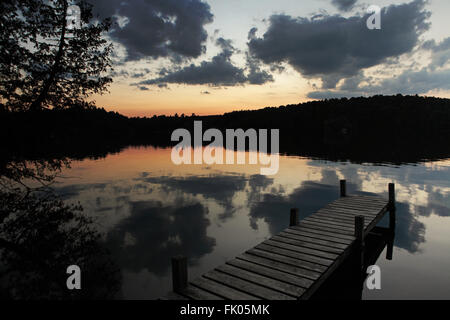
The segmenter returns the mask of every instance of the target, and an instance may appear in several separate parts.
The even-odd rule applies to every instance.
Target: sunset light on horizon
[[[260,109],[266,107],[300,103],[313,100],[337,97],[368,96],[379,94],[415,94],[448,98],[450,94],[448,82],[444,80],[450,73],[448,65],[438,65],[443,56],[449,55],[446,27],[446,14],[450,9],[448,1],[434,0],[423,5],[422,1],[391,1],[377,0],[370,3],[381,7],[384,11],[381,30],[358,30],[359,26],[369,15],[366,11],[369,5],[361,2],[345,9],[333,5],[332,1],[278,1],[275,8],[272,1],[228,1],[193,1],[196,5],[184,19],[190,21],[190,27],[181,19],[179,27],[186,28],[186,39],[179,39],[168,33],[156,38],[150,34],[159,28],[157,16],[147,23],[139,12],[154,10],[144,2],[95,1],[94,10],[102,16],[113,15],[117,26],[108,34],[114,44],[116,54],[110,92],[91,97],[100,107],[129,116],[143,116],[185,114],[211,115],[240,110]],[[177,41],[189,41],[189,36],[193,40],[185,51],[173,45]],[[349,42],[345,53],[338,50],[336,39]],[[404,42],[394,49],[388,46],[395,39]],[[347,39],[346,33],[355,34],[356,39]],[[167,12],[167,16],[177,17],[178,12]],[[292,30],[304,31],[301,36]],[[369,44],[374,46],[362,51]],[[170,21],[163,19],[169,27]]]

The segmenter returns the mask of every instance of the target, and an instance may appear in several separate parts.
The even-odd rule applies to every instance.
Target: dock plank
[[[300,278],[305,278],[313,281],[319,278],[321,274],[320,272],[316,272],[293,265],[288,262],[281,262],[276,260],[276,256],[274,260],[255,255],[245,253],[237,257],[238,260],[242,260],[254,263],[255,264],[263,266],[276,270],[281,271],[286,274],[290,274],[296,276]]]
[[[331,265],[333,261],[331,259],[327,259],[314,256],[307,254],[301,253],[286,249],[284,249],[270,245],[264,244],[260,244],[255,247],[255,249],[257,249],[268,252],[275,253],[289,257],[294,258],[308,262],[321,265],[323,266],[327,266]]]
[[[306,289],[312,285],[313,281],[309,279],[302,277],[298,275],[294,275],[274,269],[270,267],[266,267],[259,264],[239,259],[235,259],[227,262],[227,264],[258,274],[266,276],[271,278],[276,279],[289,284]]]
[[[312,243],[296,239],[293,239],[289,237],[285,237],[284,234],[281,234],[281,233],[271,238],[274,240],[297,246],[298,247],[303,247],[317,250],[336,254],[340,254],[344,249],[342,248],[338,248],[321,244],[316,243]]]
[[[248,270],[230,264],[226,264],[214,269],[216,270],[234,277],[236,277],[253,283],[281,293],[289,295],[294,298],[300,296],[305,292],[305,288],[293,285],[273,278],[266,275],[262,275],[258,273],[253,270],[248,271]]]
[[[332,260],[336,259],[338,255],[336,254],[331,253],[318,250],[314,249],[306,248],[304,247],[286,243],[282,241],[278,241],[277,239],[271,238],[271,239],[264,242],[262,243],[268,245],[277,247],[288,250],[294,251],[299,253],[306,254],[314,256],[321,258]]]
[[[252,249],[247,251],[249,254],[265,258],[284,263],[308,270],[314,271],[320,273],[324,272],[327,268],[326,266],[320,265],[313,263],[288,256],[277,254],[277,250],[269,251],[265,251],[257,249]]]
[[[248,294],[251,294],[262,299],[275,300],[295,300],[295,298],[286,294],[273,290],[233,276],[220,272],[213,270],[203,275],[203,277],[207,278],[231,287],[240,291],[242,291]]]
[[[190,283],[194,286],[205,290],[211,292],[226,299],[233,300],[261,300],[261,299],[253,295],[242,292],[243,291],[236,290],[230,287],[214,281],[212,281],[202,277],[199,277]]]

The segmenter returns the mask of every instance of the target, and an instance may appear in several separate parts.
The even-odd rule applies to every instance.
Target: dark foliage
[[[24,158],[28,159],[101,157],[110,152],[117,152],[128,145],[143,145],[172,146],[171,135],[176,128],[185,128],[192,131],[194,120],[203,121],[203,128],[217,128],[223,131],[228,128],[280,129],[280,152],[288,154],[331,159],[332,160],[349,160],[357,162],[415,162],[430,159],[448,158],[450,154],[448,143],[450,139],[450,100],[427,97],[396,95],[398,96],[376,96],[369,98],[335,99],[301,104],[267,108],[253,111],[237,111],[218,116],[176,116],[172,117],[164,116],[149,118],[128,118],[117,113],[94,108],[89,109],[73,108],[66,110],[49,110],[36,114],[3,112],[1,116],[1,131],[3,152],[10,158]]]
[[[16,190],[12,192],[0,192],[0,299],[101,299],[114,298],[120,289],[121,281],[120,271],[115,265],[107,252],[100,244],[99,234],[92,226],[93,221],[81,213],[82,208],[78,206],[68,206],[48,192],[39,194],[23,192]],[[67,289],[66,284],[67,275],[66,270],[69,265],[78,265],[82,271],[82,290],[71,291]]]
[[[104,92],[112,79],[104,74],[111,68],[110,56],[112,47],[102,35],[111,27],[108,19],[99,22],[93,19],[92,6],[84,1],[75,1],[81,11],[81,27],[72,29],[67,26],[68,10],[70,4],[68,0],[54,0],[50,1],[32,0],[1,0],[0,5],[1,16],[0,21],[0,77],[0,100],[6,109],[14,111],[21,110],[39,110],[47,108],[65,108],[77,105],[87,105],[85,98],[91,94]]]

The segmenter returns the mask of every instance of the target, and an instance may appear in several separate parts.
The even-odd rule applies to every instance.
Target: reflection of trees
[[[120,274],[118,269],[114,266],[107,253],[99,244],[99,235],[92,227],[92,221],[81,214],[82,209],[78,206],[68,206],[49,193],[21,192],[17,189],[12,192],[3,190],[0,195],[0,286],[2,298],[15,299],[72,299],[113,298],[119,289],[120,283]],[[70,291],[66,288],[66,268],[71,265],[77,265],[81,268],[82,290]]]
[[[212,251],[215,244],[215,239],[207,236],[207,228],[210,223],[206,217],[207,209],[199,203],[185,203],[181,200],[173,205],[165,206],[161,202],[147,201],[131,203],[131,216],[124,220],[108,234],[107,242],[112,251],[117,251],[120,264],[131,270],[139,271],[144,268],[158,275],[166,275],[171,257],[178,255],[188,255],[192,263],[199,258]]]
[[[112,298],[117,294],[120,284],[120,273],[99,243],[99,234],[92,227],[92,221],[82,214],[82,207],[67,205],[51,191],[49,187],[57,176],[61,168],[69,166],[69,160],[41,160],[27,161],[5,157],[0,162],[0,297],[8,299],[79,299]],[[69,291],[66,286],[67,275],[66,270],[71,265],[78,265],[81,269],[82,290]]]

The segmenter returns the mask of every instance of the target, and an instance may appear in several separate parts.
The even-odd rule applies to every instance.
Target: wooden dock
[[[161,299],[174,300],[221,300],[225,299],[236,300],[286,300],[309,299],[316,291],[352,253],[361,258],[361,266],[355,276],[365,277],[365,270],[362,270],[364,253],[364,239],[388,211],[390,215],[390,229],[395,230],[395,184],[389,184],[389,200],[378,196],[356,195],[347,195],[345,181],[341,180],[341,197],[299,222],[299,209],[291,209],[290,227],[233,259],[196,279],[188,282],[186,257],[177,257],[172,259],[173,291]]]

